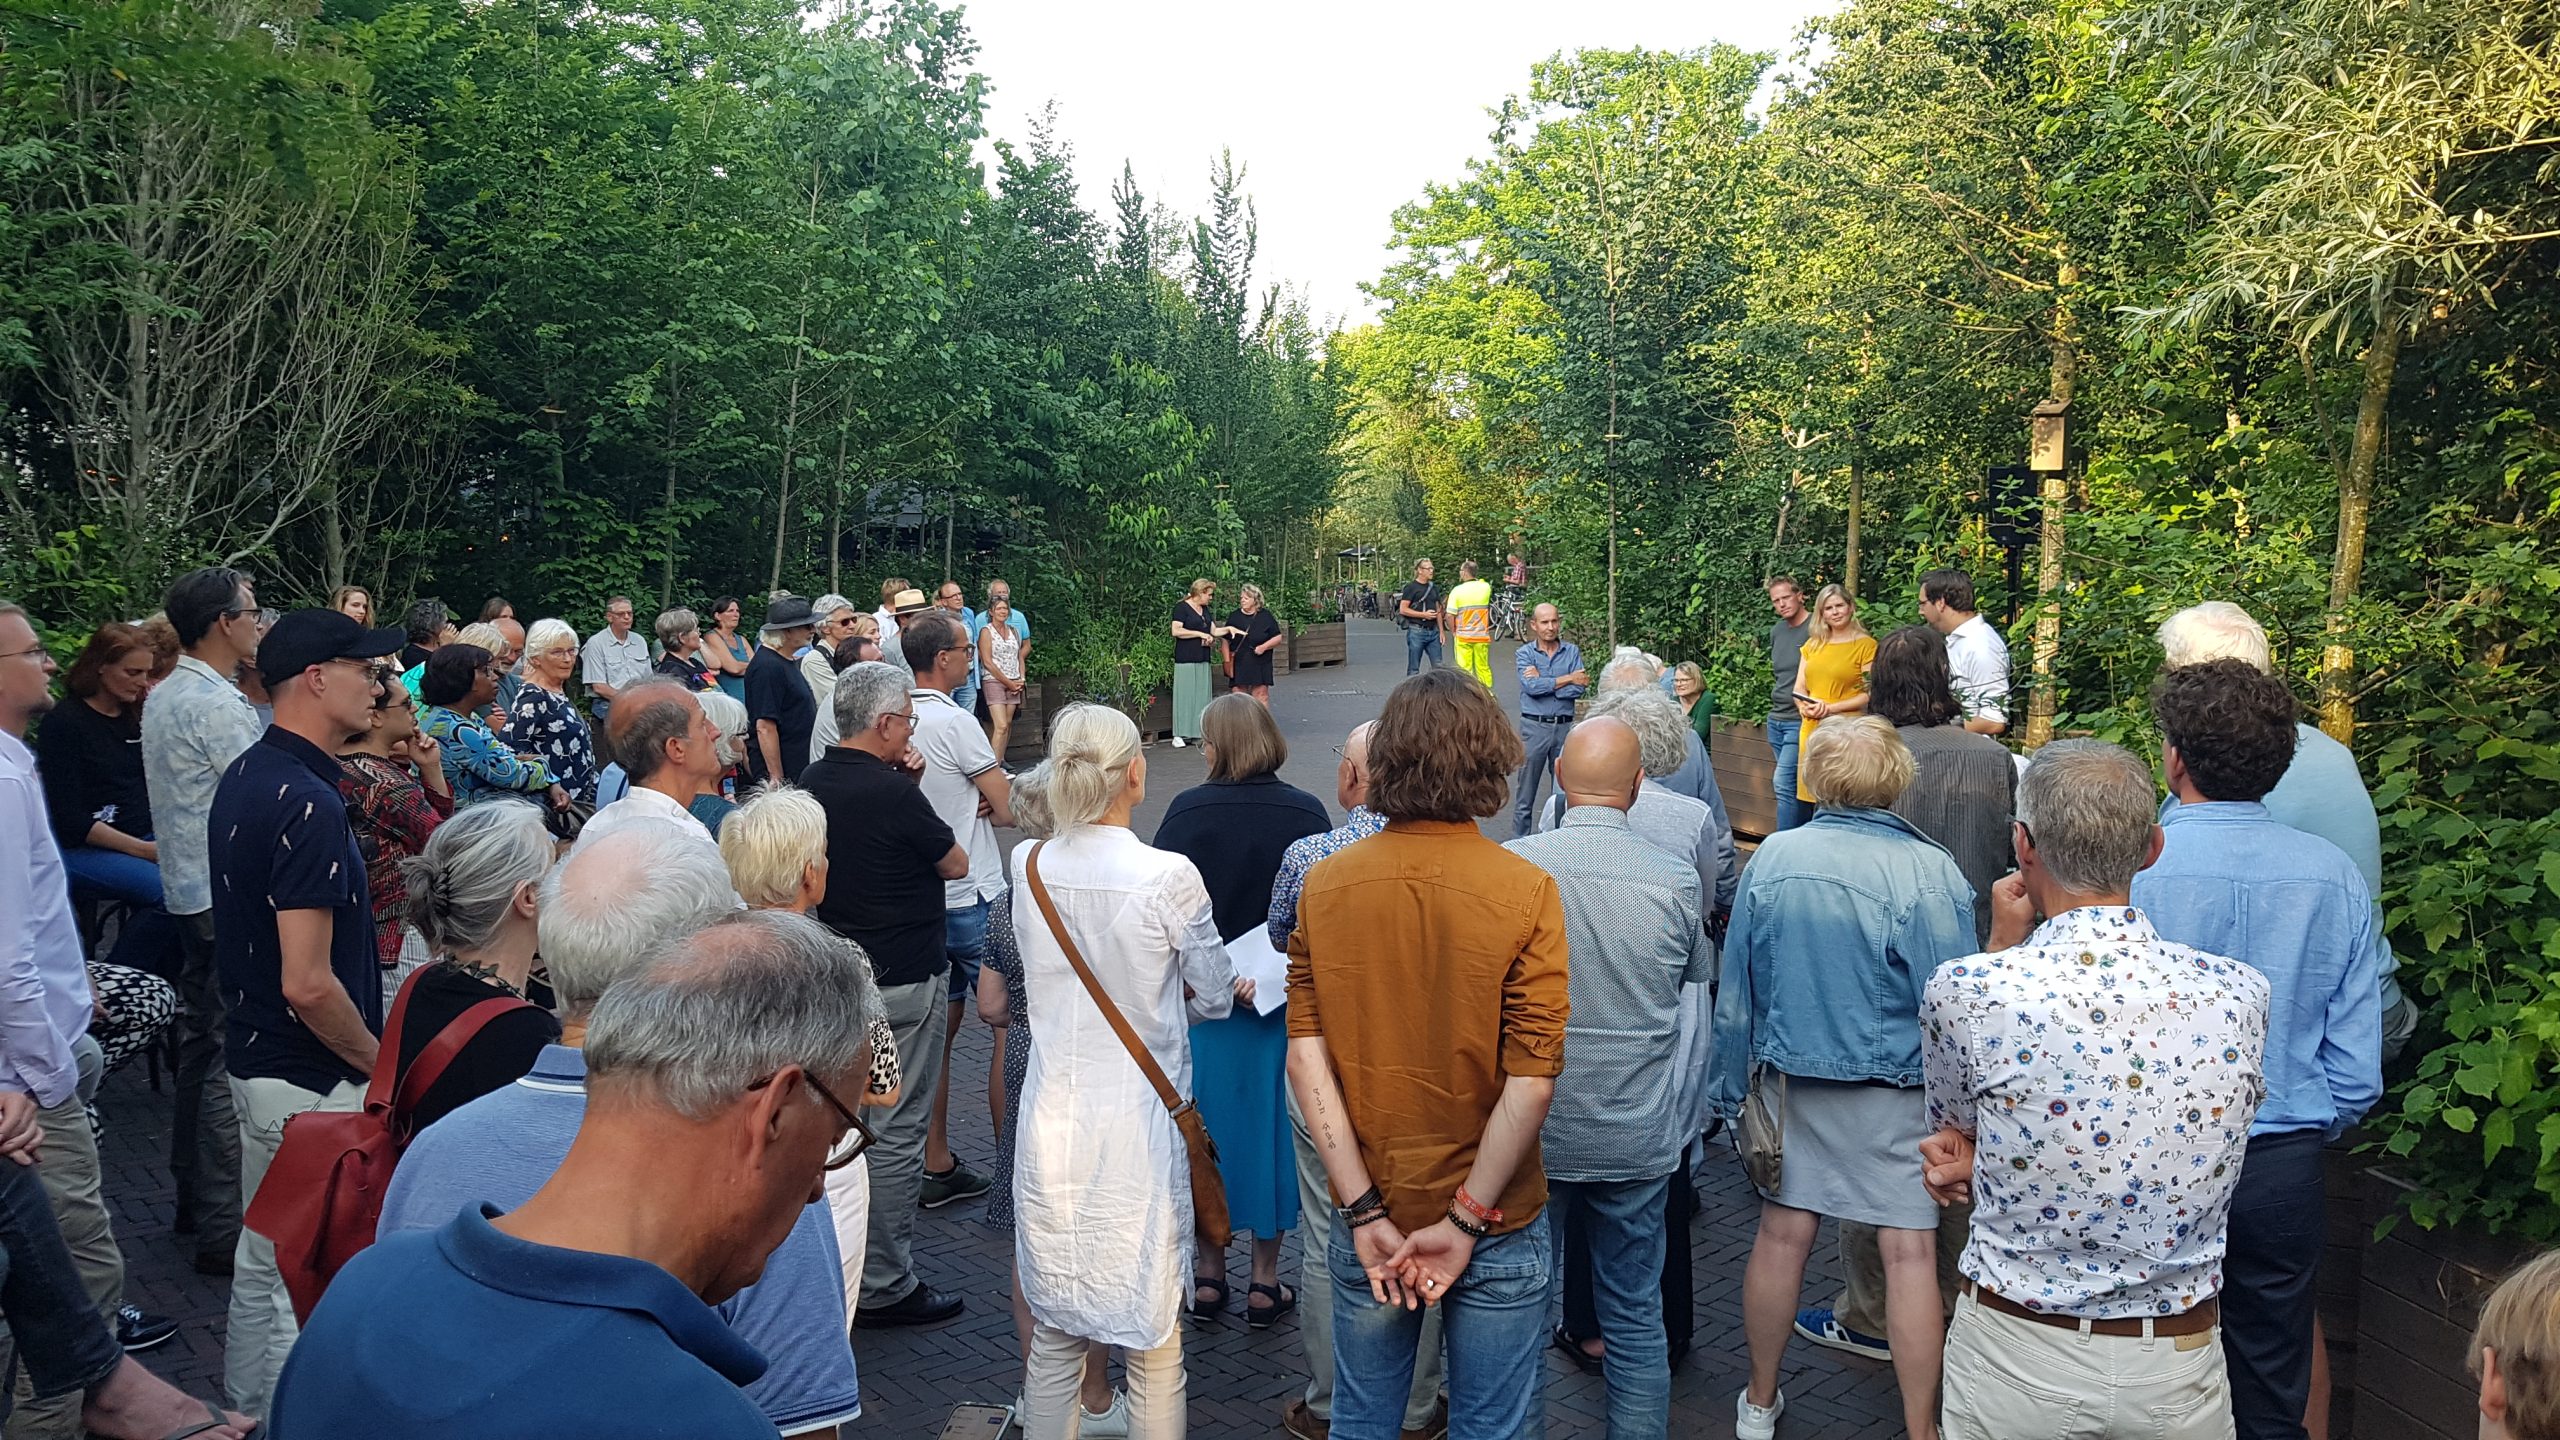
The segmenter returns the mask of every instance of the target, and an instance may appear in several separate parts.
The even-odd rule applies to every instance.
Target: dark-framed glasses
[[[801,1077],[836,1112],[847,1128],[832,1144],[823,1162],[824,1169],[831,1171],[843,1168],[862,1156],[875,1142],[876,1137],[854,1109],[847,1106],[812,1073],[804,1070]],[[745,1087],[750,1091],[765,1088],[777,1077],[767,1076]]]

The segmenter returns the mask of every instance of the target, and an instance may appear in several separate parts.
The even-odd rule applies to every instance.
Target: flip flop
[[[1601,1375],[1604,1369],[1604,1357],[1591,1354],[1559,1324],[1553,1329],[1552,1340],[1553,1347],[1566,1354],[1583,1373],[1590,1375]]]
[[[1249,1328],[1258,1330],[1270,1328],[1278,1318],[1291,1312],[1297,1307],[1297,1294],[1285,1284],[1264,1285],[1252,1284],[1248,1286],[1249,1295],[1247,1310]],[[1268,1306],[1255,1308],[1250,1302],[1250,1296],[1265,1296],[1273,1302]]]
[[[210,1420],[171,1433],[162,1440],[187,1440],[231,1425],[228,1417],[214,1402],[204,1401]],[[258,1434],[262,1428],[261,1423],[252,1421],[245,1435],[252,1436]]]

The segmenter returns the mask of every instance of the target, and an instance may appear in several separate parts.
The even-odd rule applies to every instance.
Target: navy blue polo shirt
[[[765,1369],[765,1359],[669,1272],[639,1259],[535,1244],[507,1235],[489,1223],[502,1212],[484,1203],[463,1211],[441,1229],[389,1235],[359,1254],[334,1279],[287,1359],[262,1431],[277,1440],[428,1440],[557,1440],[563,1436],[683,1437],[687,1440],[772,1440],[778,1430],[740,1390]]]
[[[282,994],[278,910],[329,910],[332,916],[330,967],[370,1029],[378,1035],[384,1023],[380,974],[366,866],[339,782],[341,768],[335,759],[293,732],[272,726],[225,770],[210,810],[208,830],[219,980],[229,1013],[225,1062],[230,1074],[243,1078],[275,1078],[323,1095],[341,1082],[367,1079],[310,1031],[293,1012]]]

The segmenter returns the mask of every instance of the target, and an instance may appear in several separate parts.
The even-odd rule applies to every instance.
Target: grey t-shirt
[[[1792,626],[1782,621],[1773,623],[1770,635],[1770,660],[1773,672],[1771,718],[1793,718],[1796,713],[1791,697],[1795,689],[1800,666],[1800,650],[1808,635],[1811,618],[1809,613]]]

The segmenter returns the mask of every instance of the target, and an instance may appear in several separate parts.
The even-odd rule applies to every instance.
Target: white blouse
[[[1017,1126],[1015,1170],[1018,1263],[1025,1302],[1040,1322],[1085,1339],[1141,1350],[1156,1349],[1173,1339],[1190,1281],[1194,1229],[1187,1152],[1178,1127],[1070,966],[1029,890],[1025,862],[1036,847],[1049,895],[1089,967],[1179,1092],[1190,1094],[1189,1023],[1226,1016],[1233,1004],[1234,971],[1216,930],[1205,886],[1190,859],[1145,845],[1125,827],[1084,825],[1012,854],[1013,919],[1034,1033]]]

